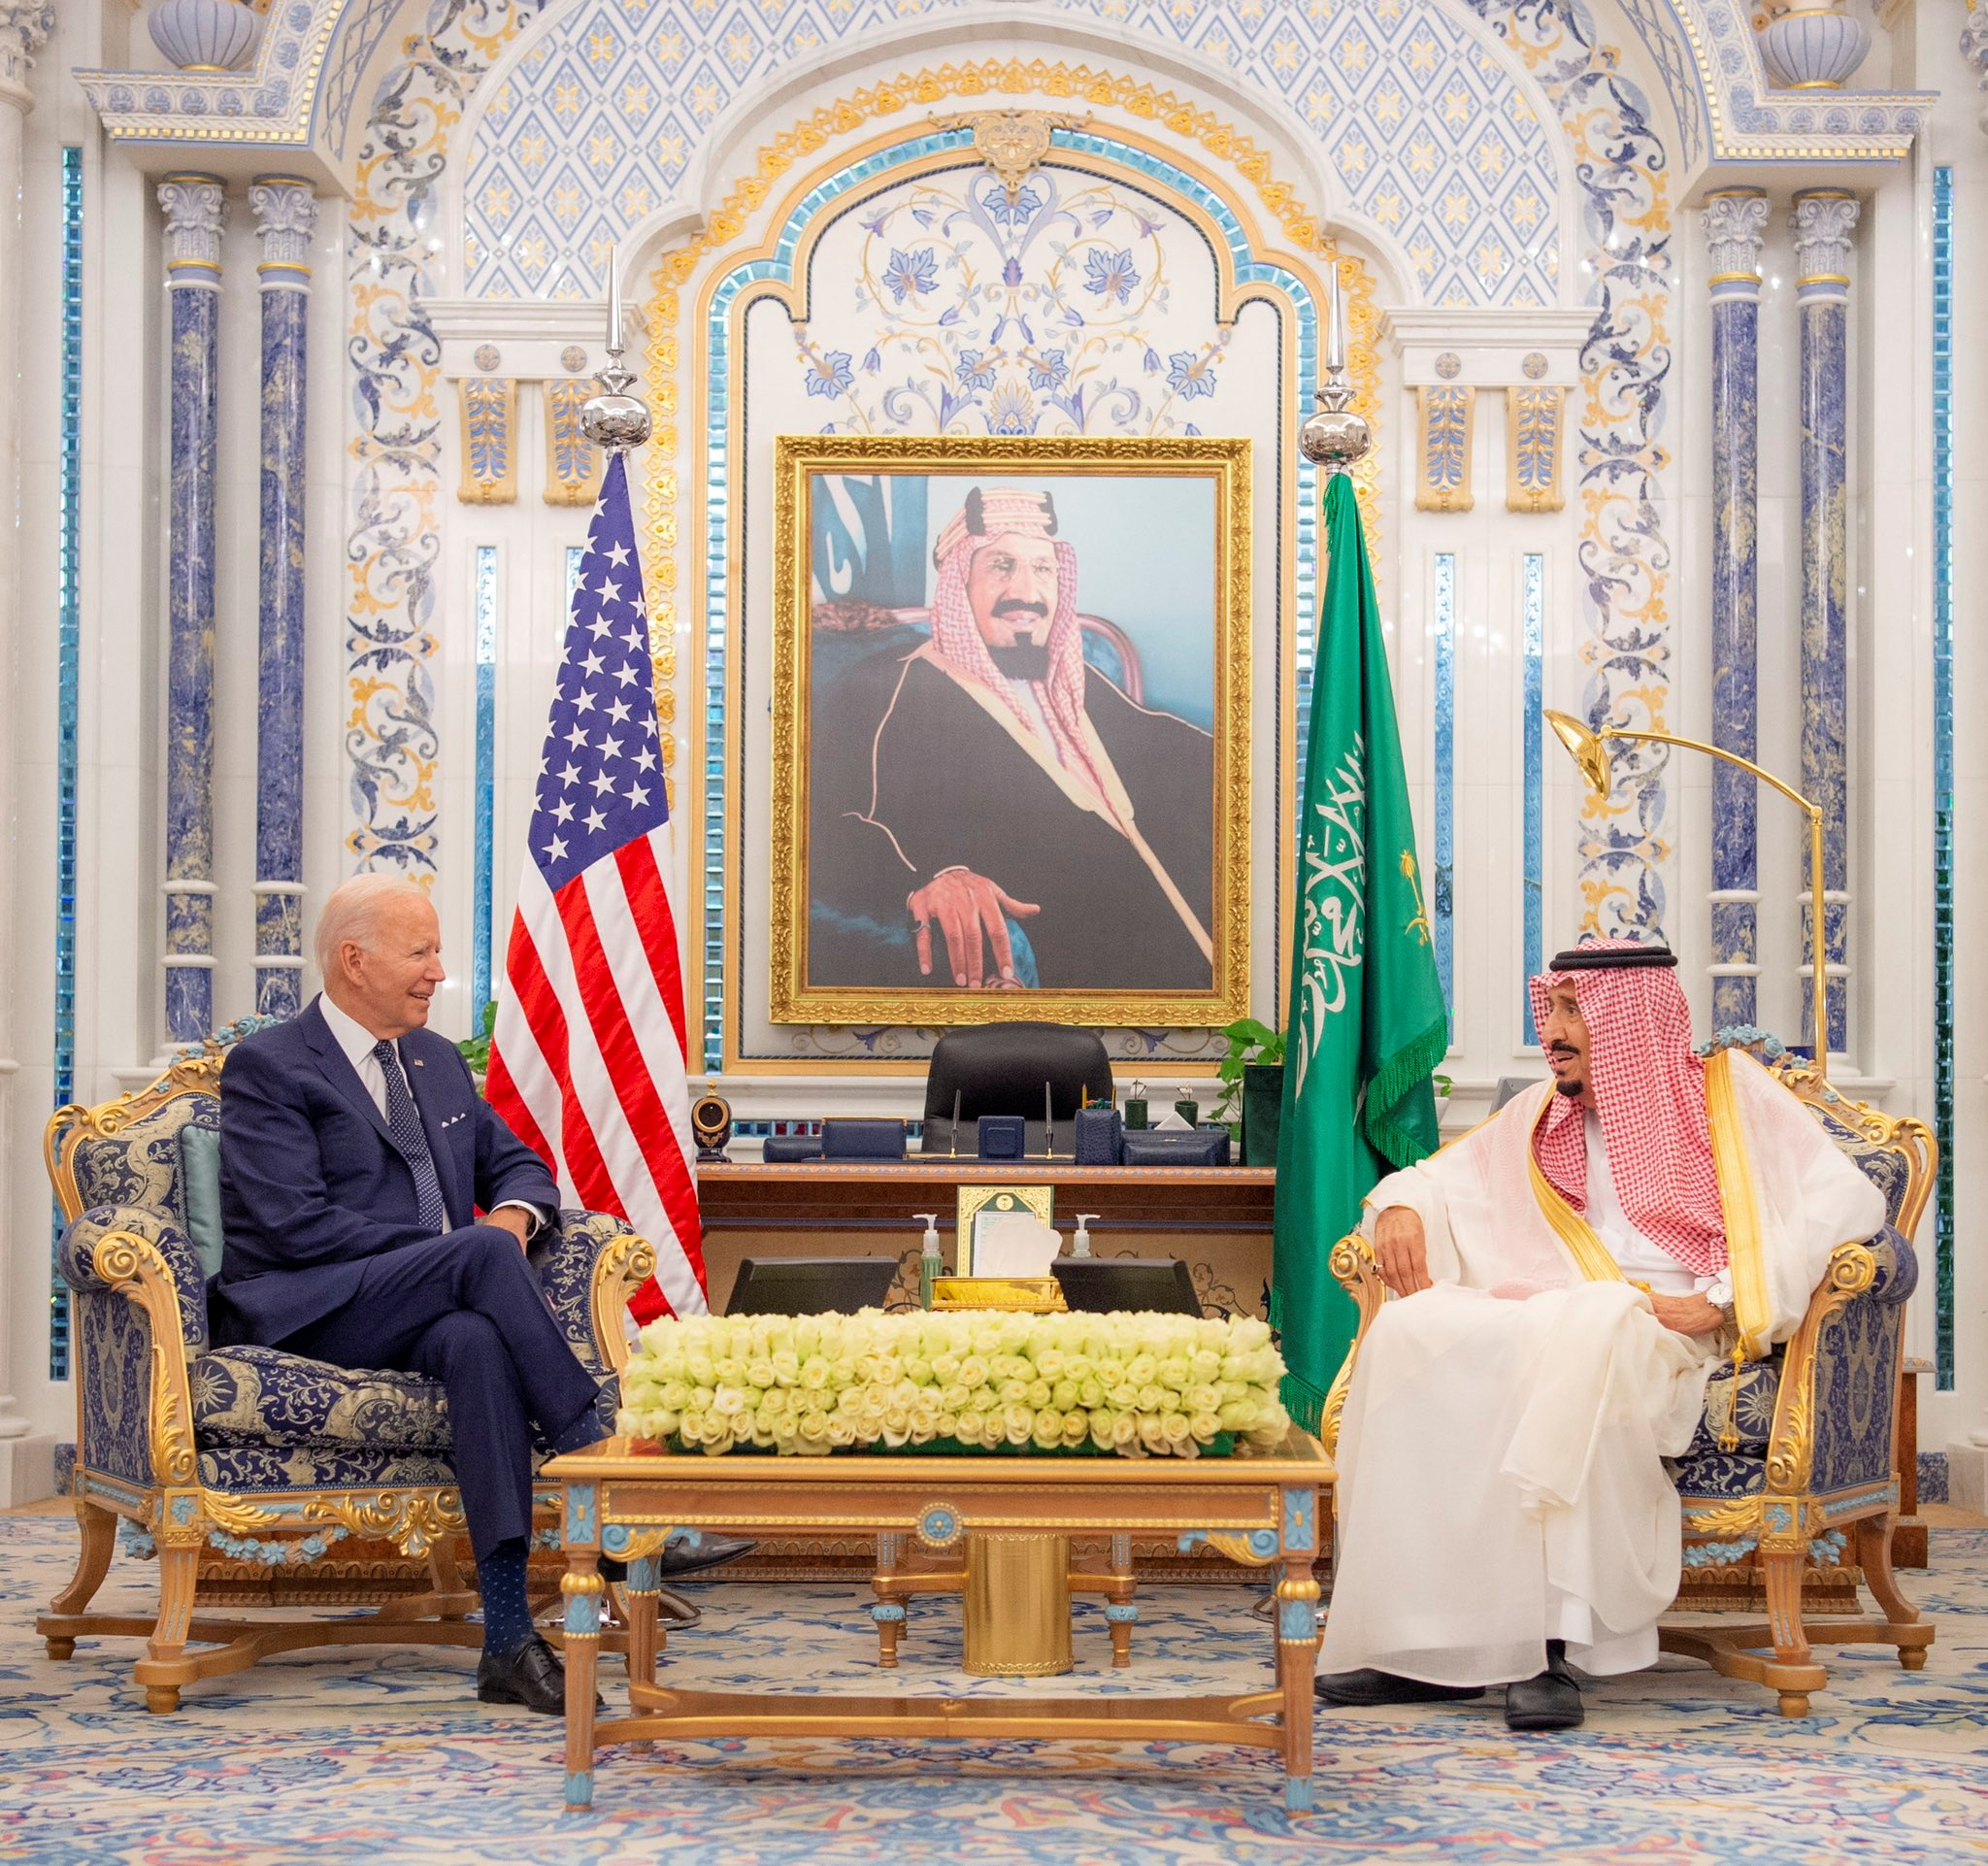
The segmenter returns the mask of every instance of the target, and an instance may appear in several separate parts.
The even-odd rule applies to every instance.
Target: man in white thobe
[[[1665,948],[1597,940],[1561,954],[1531,985],[1537,1028],[1552,1074],[1454,1144],[1375,1186],[1363,1216],[1379,1273],[1393,1293],[1364,1336],[1349,1385],[1338,1448],[1340,1538],[1316,1695],[1334,1705],[1422,1703],[1479,1697],[1487,1685],[1506,1684],[1506,1721],[1517,1730],[1570,1729],[1583,1718],[1570,1659],[1594,1676],[1640,1669],[1657,1657],[1656,1618],[1673,1600],[1681,1570],[1681,1511],[1663,1460],[1687,1449],[1711,1368],[1739,1343],[1754,1358],[1794,1332],[1837,1245],[1870,1238],[1886,1222],[1883,1199],[1783,1086],[1743,1051],[1694,1054],[1687,1008]]]

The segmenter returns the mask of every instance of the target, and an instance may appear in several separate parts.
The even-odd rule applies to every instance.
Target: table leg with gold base
[[[1312,1808],[1312,1728],[1313,1683],[1320,1634],[1315,1611],[1320,1589],[1311,1573],[1311,1553],[1285,1551],[1276,1594],[1277,1605],[1277,1678],[1281,1696],[1287,1809],[1298,1813]]]
[[[600,1605],[606,1583],[597,1571],[598,1554],[595,1550],[580,1549],[569,1552],[570,1569],[560,1583],[565,1604],[564,1660],[567,1688],[566,1713],[566,1807],[569,1812],[582,1811],[591,1806],[593,1785],[594,1714],[600,1625]]]
[[[964,1601],[965,1644],[964,1669],[974,1676],[1039,1677],[1063,1674],[1073,1669],[1068,1536],[1003,1532],[972,1532],[967,1539],[967,1566]]]
[[[630,1681],[651,1685],[655,1683],[658,1654],[667,1642],[667,1633],[659,1626],[660,1583],[660,1558],[650,1555],[629,1560],[623,1591],[627,1609],[627,1674]],[[635,1739],[630,1747],[644,1749],[653,1747],[647,1739]]]

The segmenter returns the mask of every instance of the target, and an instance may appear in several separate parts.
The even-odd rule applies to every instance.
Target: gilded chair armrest
[[[1766,1464],[1769,1490],[1782,1495],[1806,1491],[1814,1476],[1819,1406],[1819,1361],[1840,1313],[1859,1302],[1872,1312],[1893,1308],[1896,1302],[1877,1290],[1882,1272],[1896,1271],[1900,1263],[1893,1241],[1899,1236],[1888,1227],[1868,1243],[1843,1243],[1835,1249],[1801,1323],[1786,1347]],[[1895,1335],[1898,1316],[1886,1316],[1885,1323]],[[1883,1407],[1887,1435],[1891,1408]]]
[[[99,1206],[83,1213],[65,1227],[57,1248],[57,1265],[68,1285],[80,1294],[122,1285],[121,1282],[104,1274],[97,1263],[99,1246],[114,1233],[149,1243],[177,1306],[178,1319],[176,1334],[193,1352],[204,1350],[208,1341],[205,1277],[189,1237],[176,1224],[157,1211],[138,1206]]]
[[[1360,1342],[1390,1293],[1375,1263],[1371,1242],[1358,1230],[1340,1239],[1327,1259],[1330,1272],[1356,1303],[1358,1316],[1355,1337],[1328,1390],[1321,1414],[1319,1437],[1329,1455],[1336,1454],[1342,1418]]]
[[[650,1244],[631,1232],[626,1221],[613,1215],[570,1210],[561,1213],[559,1239],[538,1266],[549,1303],[568,1339],[585,1365],[604,1381],[618,1373],[630,1350],[624,1321],[628,1298],[652,1272],[655,1254]]]
[[[1358,1230],[1341,1239],[1330,1254],[1328,1266],[1334,1277],[1354,1300],[1358,1311],[1356,1342],[1362,1338],[1390,1293],[1375,1265],[1371,1242]]]
[[[64,1231],[59,1255],[63,1274],[77,1297],[77,1376],[81,1391],[82,1463],[137,1483],[184,1487],[198,1481],[185,1313],[189,1277],[196,1301],[202,1293],[197,1260],[178,1228],[140,1208],[97,1208],[74,1220]],[[203,1329],[190,1346],[195,1354],[205,1346]]]

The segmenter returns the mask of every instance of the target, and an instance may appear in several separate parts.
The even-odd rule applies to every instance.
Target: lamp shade
[[[1612,788],[1609,758],[1598,735],[1571,715],[1545,708],[1541,714],[1550,729],[1574,760],[1591,789],[1600,797],[1607,798]]]

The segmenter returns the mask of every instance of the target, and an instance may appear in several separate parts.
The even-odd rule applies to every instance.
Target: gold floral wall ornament
[[[1475,390],[1467,386],[1429,386],[1416,389],[1419,441],[1415,505],[1421,511],[1459,513],[1473,510],[1471,472]]]
[[[1052,134],[1056,129],[1087,127],[1091,117],[1054,112],[1011,109],[933,117],[934,125],[944,130],[972,129],[975,149],[1004,186],[1009,204],[1016,203],[1023,183],[1050,152]]]
[[[590,379],[548,380],[543,383],[546,460],[543,498],[547,505],[561,507],[591,507],[598,493],[605,455],[583,433],[580,415],[594,389]]]
[[[1553,513],[1565,509],[1562,476],[1565,390],[1559,386],[1511,386],[1507,388],[1507,506],[1509,511],[1523,513]]]
[[[461,471],[457,496],[462,503],[474,505],[510,504],[516,499],[516,428],[517,383],[514,378],[483,377],[458,379],[457,389],[461,422]]]

